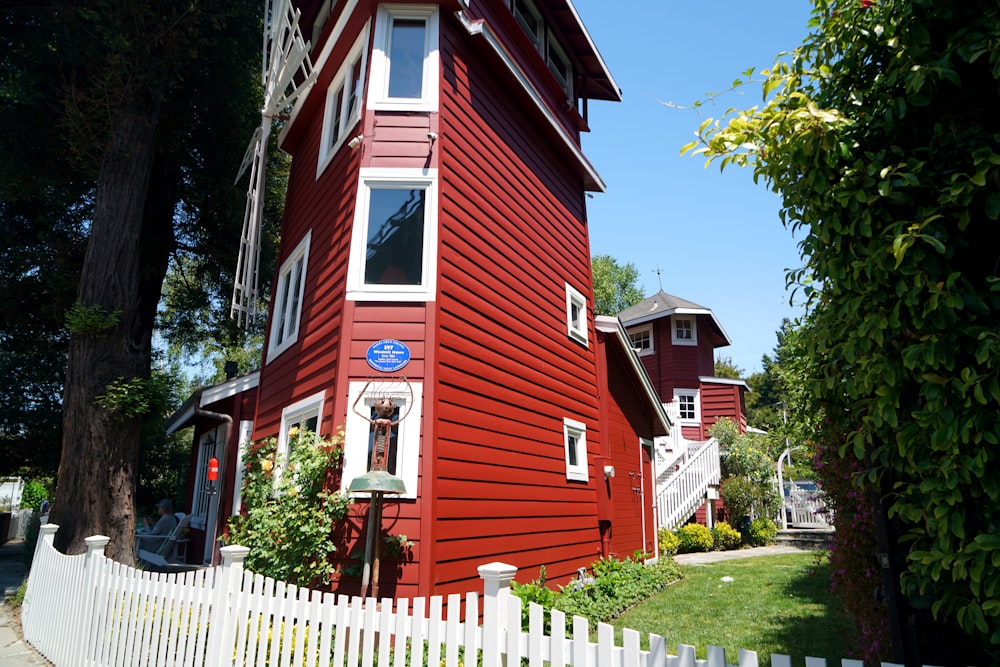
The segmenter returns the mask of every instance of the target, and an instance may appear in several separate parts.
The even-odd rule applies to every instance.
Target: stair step
[[[793,529],[779,530],[776,539],[777,544],[784,544],[806,548],[813,548],[818,549],[827,548],[832,541],[835,531],[831,528],[816,528],[814,529]]]

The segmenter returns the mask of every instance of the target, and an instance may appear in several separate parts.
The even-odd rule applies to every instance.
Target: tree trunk
[[[158,103],[127,93],[117,113],[102,160],[93,219],[77,295],[82,307],[99,306],[105,314],[118,313],[120,318],[115,326],[98,331],[72,331],[63,405],[63,444],[52,521],[60,525],[55,546],[66,554],[83,552],[85,538],[99,533],[110,537],[106,555],[126,564],[134,564],[135,484],[142,423],[142,416],[130,416],[98,406],[94,399],[107,393],[109,382],[150,377],[152,317],[156,306],[149,307],[149,284],[154,278],[143,254],[144,216],[154,158]]]

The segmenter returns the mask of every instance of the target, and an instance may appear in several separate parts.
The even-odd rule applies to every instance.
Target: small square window
[[[369,108],[381,109],[435,111],[438,103],[438,8],[432,5],[379,4],[372,60],[372,83],[369,99]]]
[[[673,321],[673,343],[676,345],[697,345],[697,332],[695,319],[692,317],[682,317],[674,315],[672,319]]]
[[[652,323],[631,329],[628,333],[632,347],[636,351],[639,356],[645,356],[654,353],[654,346],[652,334]]]
[[[675,389],[674,394],[678,403],[679,415],[679,419],[683,422],[699,422],[698,391],[689,389]]]
[[[567,331],[569,337],[588,347],[588,326],[587,303],[582,293],[566,283],[566,309]]]
[[[586,437],[586,425],[580,422],[565,417],[564,422],[564,438],[566,473],[567,480],[587,482],[589,477]]]
[[[268,362],[290,346],[297,340],[300,322],[302,301],[305,285],[306,274],[311,236],[311,231],[299,244],[284,263],[279,272],[277,284],[275,289],[267,357]]]

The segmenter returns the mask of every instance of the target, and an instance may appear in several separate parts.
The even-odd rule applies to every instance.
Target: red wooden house
[[[600,556],[656,550],[652,479],[653,439],[668,434],[669,418],[618,320],[594,317],[585,192],[605,187],[579,147],[589,99],[618,101],[621,94],[569,0],[490,0],[384,4],[359,0],[300,1],[301,28],[310,41],[316,81],[296,102],[278,140],[292,158],[280,247],[251,438],[276,437],[283,452],[290,427],[305,424],[326,435],[345,428],[344,486],[367,470],[369,419],[352,409],[390,391],[408,416],[398,424],[387,465],[405,484],[406,493],[387,501],[383,530],[415,541],[412,561],[398,569],[385,567],[381,593],[410,596],[464,591],[477,580],[477,565],[501,559],[531,574],[544,564],[552,580],[564,580]],[[367,501],[362,498],[353,506],[351,539],[363,538]],[[230,473],[239,467],[235,435],[221,457]],[[376,359],[384,348],[392,351],[391,367]],[[401,391],[398,378],[404,374],[413,391]],[[234,503],[222,493],[223,512]]]
[[[697,521],[711,525],[714,513],[705,511],[705,501],[715,501],[718,497],[713,486],[718,483],[718,462],[703,462],[702,467],[692,466],[691,473],[699,477],[699,484],[684,483],[685,488],[698,488],[698,492],[676,505],[675,516],[666,517],[667,499],[677,495],[669,486],[680,481],[671,471],[683,474],[700,451],[701,457],[718,456],[704,449],[715,423],[723,417],[736,421],[741,432],[746,431],[745,392],[750,389],[744,380],[714,377],[715,350],[732,344],[729,337],[710,309],[661,291],[618,314],[657,392],[680,431],[659,450],[658,497],[661,524],[670,527],[688,518],[690,510],[697,506]]]

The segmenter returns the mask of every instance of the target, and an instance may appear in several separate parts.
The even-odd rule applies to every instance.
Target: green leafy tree
[[[996,244],[1000,206],[1000,9],[992,0],[946,3],[934,0],[816,0],[811,33],[797,50],[763,74],[764,101],[754,108],[730,111],[723,121],[703,123],[695,147],[722,166],[745,165],[782,197],[781,220],[799,235],[805,266],[788,278],[808,299],[809,317],[799,348],[811,360],[805,369],[813,404],[833,426],[825,431],[833,449],[862,463],[887,518],[886,549],[900,558],[891,560],[885,591],[900,604],[900,617],[921,618],[930,613],[943,625],[956,625],[970,640],[958,640],[948,661],[995,662],[1000,649],[1000,478],[995,474],[1000,456],[1000,246]],[[936,662],[936,648],[919,632],[914,641],[897,643],[898,660]]]
[[[197,3],[128,3],[100,0],[83,5],[55,0],[49,2],[7,5],[0,9],[2,107],[5,111],[4,146],[4,201],[11,192],[26,225],[56,230],[52,241],[85,240],[86,250],[73,259],[83,243],[61,245],[57,258],[65,256],[70,298],[54,300],[51,321],[61,321],[73,302],[103,326],[82,326],[80,317],[69,321],[68,332],[54,338],[66,360],[62,396],[61,457],[52,520],[60,524],[56,547],[69,552],[81,551],[86,535],[109,535],[109,556],[130,563],[135,522],[134,498],[143,425],[154,405],[151,380],[152,338],[164,276],[173,253],[188,253],[217,262],[216,276],[228,275],[235,263],[235,242],[242,220],[242,194],[231,181],[253,126],[258,105],[259,5],[248,0],[213,0]],[[37,266],[43,272],[59,262],[40,255]],[[65,217],[80,224],[54,225]],[[9,205],[0,211],[7,218],[13,211]]]
[[[592,266],[595,296],[594,309],[596,314],[614,315],[639,302],[645,297],[638,284],[638,272],[633,263],[621,264],[615,259],[608,255],[595,255],[592,259]]]
[[[719,378],[742,379],[744,374],[744,370],[734,364],[731,357],[719,357],[715,359],[714,368],[714,376]]]

